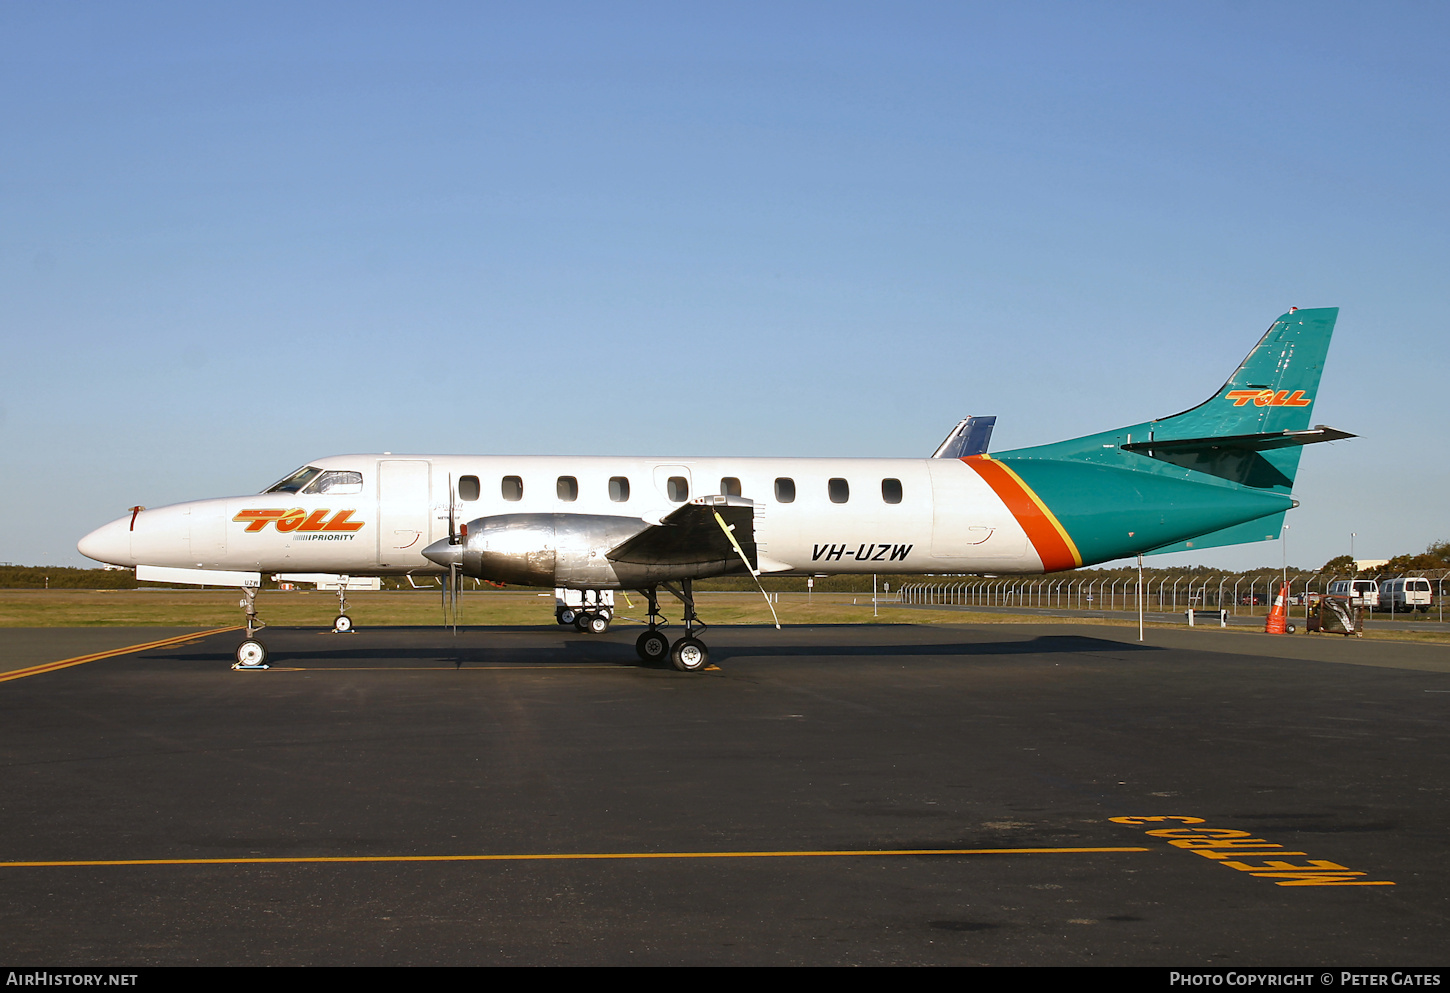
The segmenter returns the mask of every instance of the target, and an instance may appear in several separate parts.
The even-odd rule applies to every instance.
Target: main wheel
[[[249,639],[242,642],[236,650],[236,668],[253,669],[267,668],[268,653],[266,647],[259,641],[255,639]]]
[[[675,643],[671,650],[670,657],[672,666],[679,671],[690,672],[698,671],[705,668],[708,663],[708,651],[704,643],[693,637],[684,637]]]
[[[636,643],[636,650],[641,660],[647,663],[658,663],[663,661],[670,655],[670,644],[667,638],[658,630],[652,629],[641,634]]]
[[[348,615],[340,614],[334,619],[334,633],[346,633],[351,631],[353,627],[352,619]]]
[[[593,614],[588,616],[586,623],[586,629],[588,633],[599,635],[606,633],[609,627],[609,618],[601,614]]]

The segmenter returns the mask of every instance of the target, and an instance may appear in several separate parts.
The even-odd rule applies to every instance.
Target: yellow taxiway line
[[[1082,848],[917,849],[913,850],[859,850],[627,853],[548,853],[526,854],[271,857],[46,861],[22,861],[0,862],[0,868],[153,866],[339,863],[379,863],[567,861],[603,860],[772,858],[829,857],[873,857],[1006,855],[1139,853],[1151,851],[1144,847],[1088,847]]]
[[[170,638],[46,663],[0,674],[0,682],[23,678],[86,663],[152,649],[168,647],[213,635],[243,629],[240,625],[195,632]]]

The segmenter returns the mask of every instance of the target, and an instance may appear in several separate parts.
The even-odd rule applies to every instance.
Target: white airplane
[[[992,419],[963,420],[931,458],[646,458],[365,454],[328,457],[309,463],[260,493],[133,510],[83,537],[77,548],[90,559],[136,567],[137,579],[240,587],[247,632],[237,651],[237,669],[267,666],[255,602],[262,575],[339,583],[338,631],[349,629],[345,595],[348,577],[445,574],[456,594],[458,577],[577,590],[638,589],[648,601],[649,624],[636,643],[640,658],[693,672],[708,664],[692,591],[692,580],[729,574],[950,573],[1040,574],[1141,554],[1262,540],[1278,537],[1303,445],[1353,436],[1308,422],[1338,309],[1292,310],[1278,319],[1225,385],[1205,402],[1180,414],[1060,443],[986,455]],[[685,634],[672,644],[663,633],[657,593],[663,587],[683,602]],[[579,630],[605,631],[609,612],[603,607],[580,612]]]

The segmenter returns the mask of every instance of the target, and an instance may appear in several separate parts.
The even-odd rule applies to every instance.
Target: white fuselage
[[[1012,513],[981,477],[957,459],[630,458],[546,456],[370,455],[331,456],[308,464],[322,470],[361,474],[361,485],[343,493],[273,492],[192,502],[141,511],[107,524],[80,541],[82,553],[114,564],[271,573],[323,572],[350,575],[428,573],[440,571],[421,551],[448,534],[451,492],[454,518],[460,524],[495,515],[530,513],[597,515],[635,518],[654,525],[688,499],[727,492],[755,502],[755,536],[761,572],[778,574],[979,572],[1032,573],[1044,571],[1041,559]]]

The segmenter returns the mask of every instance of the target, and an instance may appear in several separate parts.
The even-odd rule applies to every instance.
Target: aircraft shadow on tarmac
[[[307,640],[308,632],[295,629],[276,639],[272,660],[274,668],[367,668],[506,667],[515,668],[592,665],[620,668],[669,669],[668,665],[642,663],[634,653],[632,641],[572,636],[560,643],[532,644],[518,635],[558,635],[555,629],[513,626],[470,630],[472,634],[510,635],[506,644],[451,644],[434,629],[421,629],[434,644],[343,645],[332,642],[324,647],[286,642]],[[773,644],[765,640],[748,643],[711,641],[711,652],[716,666],[733,658],[777,658],[826,663],[839,659],[922,657],[994,657],[1090,654],[1159,653],[1165,648],[1073,635],[1045,635],[1025,640],[970,642],[859,644]],[[231,663],[233,653],[227,648],[220,651],[165,655],[168,661]],[[390,634],[404,634],[410,629],[388,628]],[[735,635],[749,628],[730,628]]]

